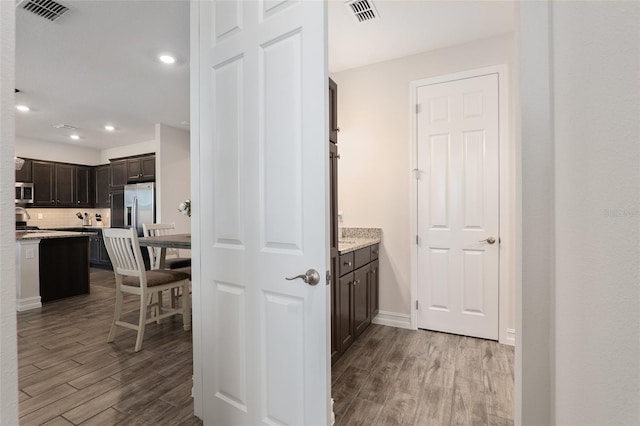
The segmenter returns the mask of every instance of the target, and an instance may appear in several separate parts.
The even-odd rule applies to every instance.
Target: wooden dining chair
[[[129,229],[108,228],[103,230],[104,243],[113,266],[116,283],[116,299],[114,315],[107,341],[111,342],[115,339],[116,327],[120,326],[138,331],[135,348],[136,353],[141,349],[146,324],[178,314],[182,315],[184,331],[191,330],[191,306],[188,288],[190,278],[189,274],[180,271],[170,270],[154,270],[146,271],[143,260],[137,234],[135,228]],[[140,296],[140,309],[138,325],[121,320],[124,293],[134,294]],[[165,290],[180,289],[182,294],[188,297],[182,297],[181,307],[163,308],[161,293]]]
[[[164,269],[174,269],[187,268],[191,266],[191,258],[180,257],[179,250],[174,248],[167,248],[165,251],[165,256]],[[145,237],[161,236],[174,234],[175,228],[175,223],[170,223],[168,224],[143,224],[143,233]],[[151,263],[151,269],[159,269],[161,261],[161,255],[162,249],[158,247],[153,247],[149,246],[147,247]]]

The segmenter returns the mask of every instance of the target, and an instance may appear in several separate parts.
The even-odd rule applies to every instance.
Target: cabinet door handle
[[[354,280],[353,284],[354,286],[360,283],[360,280]]]
[[[352,262],[350,261],[346,262],[343,262],[343,265],[348,266],[352,266]]]

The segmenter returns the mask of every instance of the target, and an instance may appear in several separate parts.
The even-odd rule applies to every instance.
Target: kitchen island
[[[77,295],[89,293],[89,237],[96,234],[91,232],[51,231],[47,230],[16,231],[17,293],[17,306],[18,312],[41,307],[43,303]]]

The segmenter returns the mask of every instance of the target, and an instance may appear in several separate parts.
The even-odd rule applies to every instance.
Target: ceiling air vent
[[[20,7],[25,10],[51,21],[55,21],[65,14],[69,9],[61,4],[51,0],[23,0],[18,3],[17,7]]]
[[[362,22],[374,20],[379,19],[379,15],[374,5],[373,4],[372,0],[353,0],[344,4],[350,11],[353,15],[357,22]]]
[[[72,130],[78,130],[77,127],[71,126],[73,125],[63,124],[59,124],[52,126],[57,129]]]

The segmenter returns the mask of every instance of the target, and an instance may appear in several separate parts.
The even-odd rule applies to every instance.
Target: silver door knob
[[[301,279],[306,283],[313,286],[317,285],[320,281],[320,277],[319,273],[315,270],[314,269],[310,269],[304,274],[299,275],[292,277],[285,277],[286,280],[290,280]]]
[[[496,241],[494,237],[491,236],[483,240],[478,241],[480,242],[487,242],[489,244],[494,244]]]

